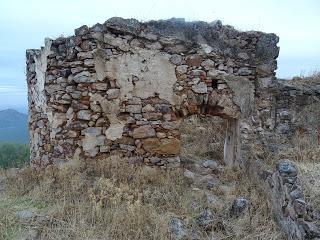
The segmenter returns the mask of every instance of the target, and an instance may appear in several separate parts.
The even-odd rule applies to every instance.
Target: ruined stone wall
[[[271,106],[272,96],[269,90],[275,83],[276,60],[279,50],[277,46],[278,39],[277,35],[258,32],[240,32],[229,26],[223,26],[219,20],[213,23],[197,22],[186,22],[180,19],[175,19],[142,23],[132,19],[111,18],[103,24],[97,24],[90,28],[83,26],[75,30],[75,35],[70,37],[61,37],[54,40],[47,39],[44,47],[39,50],[27,50],[27,78],[29,90],[29,116],[31,156],[32,164],[36,167],[42,167],[55,162],[66,161],[75,157],[98,158],[120,153],[132,162],[143,162],[147,164],[172,165],[179,163],[180,143],[179,125],[184,117],[194,114],[216,115],[229,119],[234,131],[229,135],[237,138],[237,119],[247,120],[251,124],[267,129],[272,129],[274,125]],[[230,140],[231,146],[235,142]]]
[[[290,138],[298,131],[307,132],[312,137],[312,141],[317,142],[319,137],[320,119],[320,86],[316,84],[311,84],[306,80],[301,79],[299,80],[279,80],[276,86],[275,93],[275,104],[276,115],[276,131],[281,134]]]
[[[277,222],[281,228],[286,234],[288,240],[318,239],[320,236],[320,231],[317,225],[317,214],[315,210],[311,205],[307,203],[306,198],[303,193],[303,187],[300,182],[298,171],[294,163],[287,159],[283,159],[278,162],[275,170],[270,170],[261,160],[251,161],[251,165],[247,167],[248,174],[256,180],[259,185],[265,192],[265,196],[269,201],[274,215]]]

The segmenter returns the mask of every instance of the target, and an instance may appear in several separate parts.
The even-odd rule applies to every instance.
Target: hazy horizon
[[[62,35],[69,36],[73,34],[73,30],[85,24],[92,25],[98,22],[102,23],[111,17],[135,18],[142,21],[164,19],[175,17],[184,18],[188,21],[198,20],[210,22],[219,19],[225,24],[229,24],[240,30],[255,30],[267,32],[273,32],[280,37],[280,54],[278,60],[277,78],[290,78],[301,74],[305,75],[320,69],[320,31],[317,31],[320,18],[318,11],[320,7],[320,2],[315,0],[303,1],[290,0],[278,1],[274,0],[257,2],[252,0],[238,1],[230,1],[200,0],[196,2],[185,0],[170,1],[166,0],[162,1],[150,0],[109,2],[96,0],[86,1],[81,0],[77,1],[73,0],[66,1],[60,0],[53,1],[41,0],[34,0],[26,1],[12,0],[0,2],[0,29],[1,33],[0,44],[0,109],[12,108],[22,111],[27,109],[27,89],[25,75],[25,49],[42,47],[46,37],[55,38]]]

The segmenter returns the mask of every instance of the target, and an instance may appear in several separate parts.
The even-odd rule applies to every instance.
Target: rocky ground
[[[13,169],[2,173],[1,184],[2,191],[0,209],[1,214],[0,225],[2,239],[281,239],[282,235],[272,219],[268,203],[261,199],[261,194],[249,179],[239,170],[225,168],[221,161],[224,135],[224,125],[222,119],[209,119],[191,118],[186,120],[182,128],[183,147],[182,158],[183,166],[182,170],[156,171],[150,167],[137,168],[117,164],[113,166],[107,164],[103,166],[98,164],[87,166],[76,163],[57,169],[47,169],[43,175],[38,176],[28,168],[23,170]]]
[[[183,149],[182,156],[183,169],[173,170],[158,170],[148,167],[135,167],[122,163],[121,159],[109,159],[105,161],[86,163],[76,162],[56,168],[48,168],[45,173],[38,175],[29,168],[21,169],[13,169],[2,173],[1,183],[0,220],[0,239],[213,239],[285,239],[273,220],[269,206],[263,195],[247,176],[240,170],[226,168],[221,162],[224,131],[223,120],[191,118],[186,120],[182,128]]]
[[[84,212],[83,205],[78,206],[74,203],[67,206],[63,206],[63,200],[59,199],[54,205],[51,199],[49,202],[40,202],[39,196],[33,197],[28,194],[15,197],[2,195],[1,200],[0,211],[5,213],[5,219],[0,219],[5,228],[3,239],[242,239],[282,239],[281,234],[271,219],[267,203],[259,199],[259,195],[245,178],[240,177],[241,173],[225,170],[230,172],[224,173],[220,165],[216,166],[216,162],[212,160],[204,160],[199,169],[185,170],[183,174],[187,179],[183,188],[190,189],[169,189],[165,189],[171,191],[165,194],[173,194],[172,198],[165,195],[163,188],[159,197],[154,195],[158,193],[153,189],[150,199],[140,205],[135,201],[125,205],[120,213],[109,213],[116,218],[114,224],[128,224],[128,221],[134,221],[127,233],[122,235],[121,231],[125,231],[125,226],[118,226],[123,230],[115,229],[101,230],[102,225],[106,224],[107,216],[99,216],[96,211],[110,211],[109,206],[103,206],[109,199],[104,202],[100,199],[100,195],[94,199],[95,204],[90,201],[84,202],[94,208],[96,216],[90,220],[101,221],[93,234],[90,230],[94,223],[89,223],[87,218],[83,216]],[[103,186],[109,189],[103,195],[108,196],[113,195],[115,202],[129,201],[131,195],[127,196],[111,183],[102,181],[99,189]],[[161,197],[172,201],[165,204],[157,202]],[[156,211],[148,212],[150,205],[156,208]],[[217,170],[216,174],[208,174],[208,172]],[[237,183],[242,183],[241,190],[236,185]],[[145,198],[149,189],[144,188]],[[137,214],[142,214],[136,219],[132,218]],[[180,195],[178,202],[172,202]],[[167,206],[171,202],[173,206]],[[57,208],[63,208],[62,212]],[[146,213],[152,215],[147,217]],[[129,214],[128,219],[124,219]],[[228,178],[225,174],[229,174]]]

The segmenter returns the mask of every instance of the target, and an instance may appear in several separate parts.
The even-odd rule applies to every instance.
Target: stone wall
[[[297,79],[295,80],[278,80],[275,90],[275,105],[274,103],[276,114],[275,113],[276,130],[277,132],[290,138],[298,131],[307,132],[311,136],[313,141],[320,143],[319,138],[319,130],[320,126],[319,122],[320,118],[320,85],[307,83],[309,80]]]
[[[44,47],[39,50],[27,50],[27,78],[29,90],[29,114],[31,161],[34,167],[43,167],[51,163],[70,160],[76,156],[86,158],[98,158],[116,154],[126,157],[132,162],[141,162],[163,166],[179,164],[180,142],[179,125],[184,117],[194,114],[203,114],[220,116],[229,120],[229,136],[226,140],[226,158],[231,162],[238,157],[239,147],[238,119],[248,119],[256,125],[267,129],[273,127],[271,104],[272,96],[269,90],[275,83],[276,58],[280,49],[276,46],[278,39],[276,35],[253,31],[247,32],[236,31],[232,26],[223,26],[219,20],[213,23],[197,22],[185,22],[182,18],[141,23],[134,19],[111,18],[103,24],[97,24],[92,27],[83,26],[75,30],[75,35],[70,37],[61,37],[54,40],[47,39]]]
[[[290,240],[317,239],[320,237],[320,231],[317,225],[318,216],[314,208],[306,202],[303,192],[303,187],[300,182],[299,179],[298,171],[294,163],[287,159],[279,160],[275,171],[270,171],[260,160],[252,161],[248,169],[247,169],[251,176],[255,176],[258,181],[265,192],[265,196],[270,202],[273,213],[279,225],[286,234],[287,238]]]

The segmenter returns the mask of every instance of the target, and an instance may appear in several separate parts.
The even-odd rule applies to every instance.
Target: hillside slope
[[[24,114],[12,109],[7,109],[5,110],[1,110],[0,113],[0,142],[9,142],[28,143],[28,115]]]

